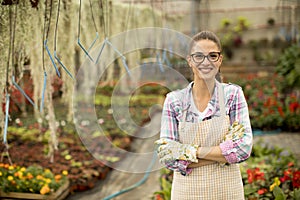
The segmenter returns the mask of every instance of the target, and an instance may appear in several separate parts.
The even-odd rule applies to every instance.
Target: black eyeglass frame
[[[217,62],[220,58],[221,52],[211,52],[207,55],[204,55],[204,54],[200,52],[195,52],[197,53],[194,53],[190,55],[192,58],[193,62],[198,63],[196,64],[201,64],[205,59],[206,58],[211,62]],[[218,58],[215,60],[210,60],[209,56],[213,53],[217,53],[218,54]],[[195,61],[194,56],[197,55],[203,55],[203,57],[202,61],[198,62]]]

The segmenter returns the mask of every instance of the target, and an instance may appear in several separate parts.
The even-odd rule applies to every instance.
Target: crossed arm
[[[187,166],[190,168],[194,168],[203,166],[213,164],[217,162],[222,163],[226,163],[227,161],[223,155],[222,156],[222,152],[219,146],[215,146],[213,147],[200,147],[197,149],[197,153],[198,163],[192,163]],[[202,153],[205,152],[207,153]],[[207,155],[204,155],[205,154]]]

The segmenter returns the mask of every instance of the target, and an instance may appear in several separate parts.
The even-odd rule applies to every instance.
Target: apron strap
[[[220,111],[220,116],[226,116],[225,103],[225,97],[222,83],[218,83],[217,81],[217,84],[219,84],[218,91],[218,96]]]
[[[183,118],[181,119],[183,119],[181,123],[181,128],[180,126],[181,131],[184,131],[184,126],[185,128],[187,114],[188,110],[190,107],[190,105],[189,105],[184,109],[182,110],[183,114],[182,112]]]

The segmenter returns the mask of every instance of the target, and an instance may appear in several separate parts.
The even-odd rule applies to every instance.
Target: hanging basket
[[[68,196],[69,192],[69,187],[70,183],[68,179],[57,191],[51,194],[47,195],[36,194],[26,193],[13,192],[5,193],[1,191],[0,192],[0,199],[21,199],[40,200],[62,200],[66,198]]]

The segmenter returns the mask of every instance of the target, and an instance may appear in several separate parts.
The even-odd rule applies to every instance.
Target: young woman
[[[214,33],[209,31],[202,31],[194,36],[190,45],[189,55],[187,57],[187,61],[193,72],[194,80],[185,88],[181,90],[170,92],[165,99],[162,115],[160,140],[156,141],[158,154],[161,163],[170,169],[174,170],[171,199],[185,200],[227,200],[237,200],[244,199],[243,185],[240,171],[238,163],[243,162],[250,156],[253,142],[252,132],[249,118],[248,107],[241,87],[237,85],[221,83],[216,79],[218,75],[222,61],[221,46],[220,41]]]

